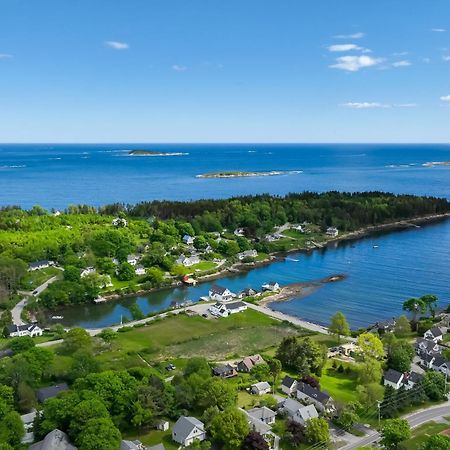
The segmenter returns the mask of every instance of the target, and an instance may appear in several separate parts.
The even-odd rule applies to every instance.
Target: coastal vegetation
[[[275,176],[286,175],[294,173],[299,173],[299,171],[279,171],[276,170],[272,171],[230,171],[212,172],[208,173],[200,174],[195,177],[200,178],[227,178],[250,177],[254,177]]]

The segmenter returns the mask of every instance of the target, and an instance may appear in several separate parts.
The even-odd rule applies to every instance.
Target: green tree
[[[445,385],[445,377],[442,373],[429,371],[431,372],[426,372],[421,381],[421,385],[423,386],[425,393],[430,400],[435,401],[439,400],[444,399],[445,395],[446,386]]]
[[[414,351],[412,347],[408,342],[401,342],[397,342],[393,345],[388,353],[388,366],[393,369],[403,373],[410,371],[411,367],[412,360],[414,355]]]
[[[10,411],[3,417],[0,423],[0,442],[6,443],[16,448],[20,445],[22,439],[25,433],[24,425],[19,414],[14,411]]]
[[[384,356],[384,350],[383,345],[379,337],[372,333],[361,333],[357,339],[357,343],[361,350],[362,358],[365,359],[369,358],[372,359],[378,359]]]
[[[105,418],[109,418],[109,414],[104,404],[100,400],[96,399],[87,399],[89,400],[84,400],[77,404],[73,410],[72,415],[71,413],[72,418],[70,422],[70,435],[75,441],[79,435],[83,433],[83,431],[89,420],[94,419]]]
[[[79,268],[75,266],[70,265],[64,267],[64,279],[68,281],[77,282],[79,282],[81,278],[81,273]]]
[[[66,333],[63,340],[62,348],[63,352],[70,355],[81,349],[88,350],[92,348],[92,339],[88,332],[82,328],[73,328]]]
[[[450,450],[450,439],[448,436],[440,435],[436,435],[428,438],[424,445],[423,450]]]
[[[202,391],[200,394],[200,405],[205,409],[216,405],[220,410],[224,410],[228,408],[236,405],[237,399],[237,390],[235,386],[219,378],[210,378],[203,386]]]
[[[328,423],[325,419],[321,418],[313,418],[306,421],[305,432],[305,436],[308,442],[313,445],[316,444],[321,443],[325,445],[329,442],[329,427]]]
[[[343,336],[350,336],[350,329],[349,325],[345,316],[342,312],[338,311],[331,319],[331,323],[329,328],[330,332],[336,336],[338,344],[340,344],[341,338]]]
[[[225,450],[235,450],[240,449],[245,438],[249,433],[249,427],[245,413],[235,408],[230,408],[221,412],[215,416],[211,423],[210,432],[214,440],[220,442]]]
[[[35,342],[31,336],[22,336],[24,337],[20,337],[14,338],[10,341],[8,346],[13,352],[17,354],[18,353],[25,352],[29,350],[34,347],[35,347]]]
[[[436,295],[428,294],[421,297],[420,296],[420,300],[423,302],[430,313],[430,315],[434,318],[438,300],[438,298]]]
[[[410,438],[411,432],[409,424],[406,419],[387,419],[384,423],[381,430],[381,434],[382,438],[381,442],[385,447],[387,449],[391,449],[395,450],[401,442],[406,440]]]
[[[78,446],[79,450],[119,450],[121,440],[121,436],[120,432],[109,418],[98,418],[88,420],[82,431],[77,438],[76,442]]]
[[[398,319],[395,326],[394,331],[395,336],[400,337],[404,337],[408,336],[411,332],[411,325],[409,321],[406,316],[402,315]]]
[[[403,303],[403,310],[412,313],[413,317],[413,322],[416,323],[417,321],[417,315],[420,313],[425,313],[427,305],[425,303],[422,299],[414,298],[410,298]]]
[[[123,262],[118,266],[117,271],[117,278],[121,281],[129,281],[133,279],[135,275],[135,271],[134,267],[130,264],[126,262]]]
[[[275,358],[270,358],[272,359],[268,360],[268,365],[270,373],[272,377],[273,385],[273,392],[275,392],[275,388],[277,383],[277,380],[281,372],[282,368],[282,364],[280,360]]]
[[[117,339],[118,335],[115,331],[110,328],[105,328],[96,336],[98,337],[104,341],[110,348],[112,343],[112,342]]]

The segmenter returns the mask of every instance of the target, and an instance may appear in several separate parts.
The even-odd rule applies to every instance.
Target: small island
[[[130,156],[148,157],[161,156],[179,156],[188,155],[188,153],[176,152],[165,152],[161,151],[143,150],[132,150],[128,152],[129,157]]]
[[[428,167],[445,166],[450,166],[450,161],[443,161],[439,162],[428,162],[423,164],[423,167]]]
[[[223,172],[215,172],[196,175],[197,178],[226,178],[249,177],[255,177],[272,176],[276,176],[294,174],[302,173],[302,171],[264,171],[266,172],[253,171],[249,172],[245,171],[225,171]]]

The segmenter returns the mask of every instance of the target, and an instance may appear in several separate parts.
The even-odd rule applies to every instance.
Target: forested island
[[[0,306],[6,310],[19,299],[16,294],[18,290],[32,291],[47,279],[57,275],[58,279],[40,294],[38,303],[33,297],[27,308],[35,314],[44,314],[43,308],[54,308],[58,306],[91,302],[99,296],[115,294],[122,295],[177,284],[187,273],[200,280],[203,276],[223,273],[230,269],[237,270],[244,265],[250,266],[270,260],[272,254],[282,252],[320,247],[333,239],[339,239],[361,230],[424,217],[439,217],[450,212],[450,203],[445,199],[373,192],[365,193],[346,193],[330,192],[321,194],[306,192],[282,197],[266,195],[248,196],[216,200],[202,200],[191,202],[162,201],[144,202],[135,205],[113,204],[98,208],[86,205],[71,205],[64,211],[48,211],[38,206],[26,211],[14,206],[2,208],[0,212]],[[32,271],[34,263],[44,261],[44,266]],[[8,321],[8,313],[2,318]]]
[[[258,171],[225,171],[223,172],[214,172],[196,175],[197,178],[226,178],[249,177],[254,177],[275,176],[286,175],[296,173],[302,173],[299,171],[264,171],[266,172]]]

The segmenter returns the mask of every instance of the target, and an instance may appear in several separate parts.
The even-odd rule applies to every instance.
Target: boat
[[[373,245],[373,248],[376,249],[380,246],[377,245]]]
[[[65,317],[58,315],[54,315],[56,316],[52,316],[51,319],[52,320],[61,320]]]

